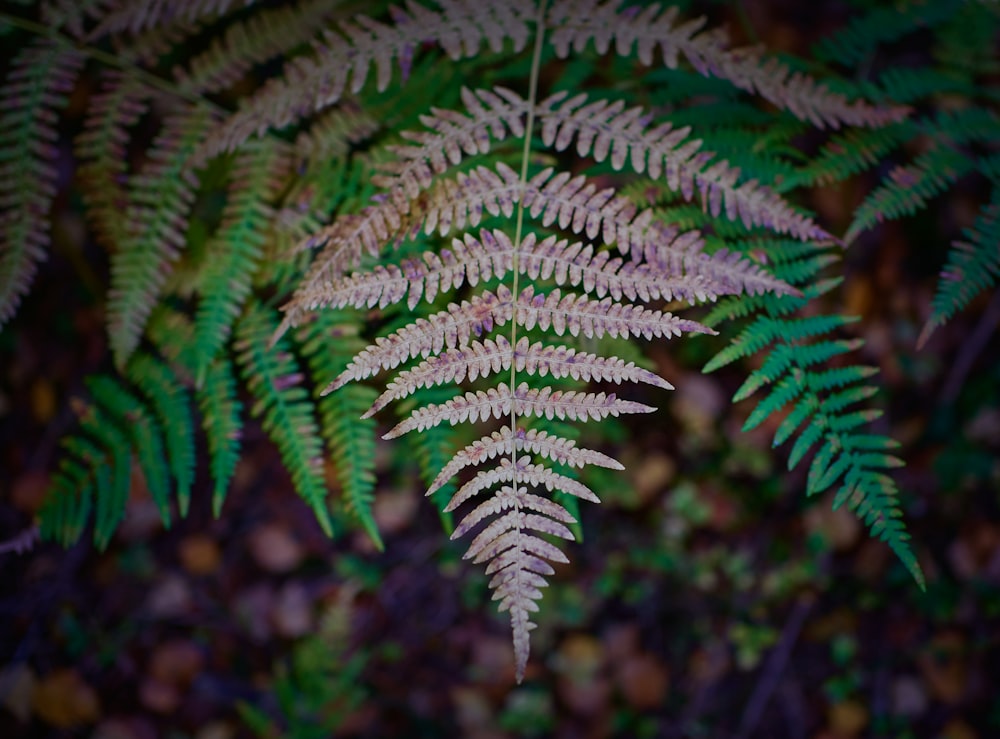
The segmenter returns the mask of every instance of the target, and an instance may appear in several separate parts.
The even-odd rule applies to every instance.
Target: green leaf
[[[322,442],[314,415],[315,407],[301,383],[303,378],[287,338],[283,337],[269,346],[279,324],[274,311],[252,300],[248,304],[236,328],[235,348],[242,375],[254,400],[250,415],[261,420],[265,431],[276,445],[297,492],[312,508],[325,534],[332,536],[332,525],[326,505],[326,491],[323,471]]]

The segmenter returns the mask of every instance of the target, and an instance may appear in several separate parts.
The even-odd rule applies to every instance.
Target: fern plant
[[[935,0],[872,8],[817,46],[817,56],[830,64],[852,68],[864,62],[865,78],[860,87],[869,98],[912,105],[917,114],[876,130],[853,130],[834,137],[806,169],[811,182],[822,184],[839,181],[859,172],[895,162],[857,208],[844,239],[850,245],[881,223],[914,215],[926,209],[931,200],[952,189],[961,180],[988,187],[990,193],[974,222],[965,225],[964,238],[951,241],[927,320],[917,342],[922,347],[933,332],[981,294],[995,287],[1000,276],[1000,253],[997,249],[997,205],[1000,191],[1000,90],[996,84],[1000,12],[995,3]],[[934,28],[933,41],[919,57],[898,61],[890,45]]]
[[[170,7],[110,2],[44,4],[39,19],[7,14],[4,27],[29,38],[6,81],[0,171],[6,181],[4,247],[0,257],[0,321],[11,317],[44,253],[54,176],[51,119],[84,68],[101,77],[76,146],[93,235],[112,255],[106,310],[114,369],[95,378],[41,516],[42,535],[68,542],[80,536],[93,514],[96,541],[105,545],[122,515],[132,459],[136,459],[165,520],[187,511],[194,485],[194,420],[200,415],[218,513],[237,462],[245,401],[278,448],[294,486],[329,533],[338,526],[325,491],[323,456],[334,459],[345,509],[378,541],[372,510],[376,415],[396,401],[411,411],[384,436],[410,438],[449,529],[451,513],[482,497],[456,524],[454,539],[477,530],[466,556],[486,565],[494,595],[511,619],[517,678],[523,678],[540,590],[566,556],[553,540],[574,538],[579,500],[600,499],[576,473],[587,466],[621,469],[610,455],[570,437],[566,423],[653,412],[647,402],[671,387],[632,346],[631,339],[666,340],[688,333],[713,334],[710,324],[763,311],[710,368],[767,348],[768,356],[737,396],[774,384],[748,426],[795,402],[775,441],[803,427],[790,458],[792,466],[819,442],[810,472],[809,493],[841,483],[837,498],[855,509],[921,581],[886,469],[896,464],[887,439],[863,431],[873,412],[844,410],[869,396],[866,368],[818,369],[857,344],[808,338],[836,330],[846,319],[791,316],[833,284],[819,279],[836,239],[782,194],[795,183],[793,138],[812,127],[881,132],[904,124],[906,108],[866,103],[844,82],[841,92],[753,48],[732,47],[724,33],[667,8],[585,0],[416,3],[348,19],[336,1],[313,0],[290,8],[241,8],[187,1]],[[128,162],[129,137],[151,120],[158,131],[141,162]],[[284,56],[284,69],[248,95],[237,92],[258,71]],[[725,298],[703,322],[674,314],[682,307]],[[406,364],[381,392],[363,381]],[[620,398],[611,385],[641,383],[636,400]]]
[[[545,489],[596,502],[596,493],[551,465],[621,467],[612,457],[532,427],[533,417],[584,421],[654,410],[647,404],[540,379],[642,383],[670,388],[660,376],[615,356],[552,342],[551,335],[598,341],[608,337],[670,338],[688,332],[709,333],[705,325],[629,301],[703,301],[723,295],[793,294],[796,290],[725,248],[708,254],[701,233],[672,229],[653,208],[639,208],[612,187],[601,188],[586,176],[548,166],[532,174],[536,124],[543,147],[610,162],[613,172],[628,167],[692,199],[696,191],[709,214],[806,241],[832,238],[771,190],[752,181],[739,183],[739,170],[702,149],[700,141],[666,123],[651,127],[651,115],[641,108],[557,91],[541,100],[537,83],[548,33],[559,55],[594,40],[600,53],[615,39],[617,53],[629,55],[635,42],[648,63],[651,39],[658,39],[668,66],[680,51],[697,48],[706,72],[725,69],[733,54],[684,31],[671,40],[672,15],[619,13],[612,5],[556,4],[551,8],[524,6],[524,15],[533,20],[534,44],[526,99],[506,87],[462,92],[463,110],[433,109],[421,119],[426,130],[407,133],[376,181],[384,194],[359,214],[343,214],[312,240],[323,246],[285,312],[284,328],[297,325],[318,308],[385,307],[406,300],[409,308],[465,286],[486,288],[402,327],[365,348],[324,391],[331,392],[407,362],[423,359],[398,374],[364,416],[425,387],[498,377],[447,401],[417,408],[383,437],[391,438],[437,426],[500,419],[502,426],[459,450],[430,485],[428,496],[467,467],[489,463],[452,494],[444,510],[455,510],[479,496],[486,497],[459,521],[453,539],[479,529],[465,556],[486,567],[500,610],[510,612],[518,681],[527,666],[532,613],[555,563],[568,561],[550,539],[572,539],[570,511],[537,491]],[[802,78],[780,93],[781,74],[771,70],[752,85],[817,124],[852,121],[878,125],[899,112],[851,105]],[[880,519],[899,511],[874,483],[851,469],[843,487],[875,529],[885,535],[915,573],[919,571],[902,531]],[[831,434],[853,428],[844,418],[811,425],[808,438],[829,437],[815,463],[809,489],[829,486],[851,462],[855,448]],[[424,234],[444,236],[465,232],[440,251],[387,263],[381,251],[388,245]],[[518,165],[473,166],[447,179],[442,175],[514,137],[521,141]],[[469,234],[491,217],[513,221],[512,232],[484,227]],[[226,132],[246,131],[246,113],[238,113],[225,127]],[[368,252],[377,262],[372,269],[348,273]],[[803,358],[804,365],[822,360],[822,349]],[[645,45],[639,32],[652,26]]]

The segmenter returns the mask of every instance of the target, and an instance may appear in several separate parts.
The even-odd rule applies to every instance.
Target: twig
[[[785,625],[779,642],[771,652],[762,672],[761,677],[745,709],[735,739],[746,739],[756,727],[781,678],[806,618],[814,603],[814,597],[804,596],[798,599]]]

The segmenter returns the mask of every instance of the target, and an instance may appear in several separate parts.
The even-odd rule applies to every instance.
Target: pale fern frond
[[[349,382],[363,379],[383,369],[390,369],[415,356],[426,356],[434,352],[466,344],[473,333],[480,335],[492,329],[494,325],[502,325],[512,318],[514,304],[509,291],[502,287],[497,294],[485,292],[459,304],[450,304],[446,309],[425,319],[420,319],[385,338],[381,338],[354,357],[345,371],[324,390],[324,394],[335,390]]]
[[[600,499],[591,489],[576,480],[560,474],[543,465],[529,463],[528,458],[523,456],[513,465],[509,457],[504,457],[499,460],[499,466],[488,470],[481,471],[455,493],[445,509],[452,511],[468,500],[500,482],[512,482],[516,478],[525,483],[546,488],[550,492],[557,489],[575,497],[592,502],[599,503]],[[472,528],[465,518],[452,537],[457,538]],[[565,521],[572,522],[572,518],[564,510]],[[540,503],[533,506],[537,511],[541,508]]]
[[[203,93],[210,93],[225,89],[237,83],[255,66],[285,54],[290,49],[313,40],[320,29],[340,14],[342,0],[307,0],[288,7],[265,8],[243,20],[239,20],[227,27],[224,33],[213,39],[209,47],[191,58],[183,69],[178,72],[178,82],[182,89]]]
[[[405,433],[447,423],[451,425],[503,417],[510,414],[563,419],[578,421],[597,420],[622,414],[649,413],[656,409],[648,405],[618,398],[615,394],[556,390],[550,387],[532,388],[522,382],[512,394],[506,384],[487,390],[466,393],[442,404],[427,406],[416,411],[406,420],[398,424],[382,437],[388,439],[395,438]]]
[[[322,41],[313,44],[313,55],[295,57],[287,64],[283,75],[271,81],[206,142],[199,153],[199,158],[207,158],[223,151],[232,150],[253,135],[259,135],[270,128],[280,128],[338,102],[347,93],[357,93],[364,86],[371,65],[376,67],[376,88],[381,91],[389,85],[395,61],[407,75],[413,49],[429,41],[438,43],[453,60],[476,55],[485,41],[493,51],[500,51],[505,41],[512,41],[516,51],[523,47],[529,35],[527,20],[534,15],[533,3],[523,0],[488,5],[452,0],[436,11],[414,2],[395,10],[392,25],[384,24],[362,15],[336,25],[336,31],[325,30]]]
[[[617,357],[603,357],[592,353],[580,352],[572,347],[551,345],[540,342],[530,343],[526,336],[520,339],[516,348],[512,350],[506,338],[499,335],[496,340],[474,341],[465,346],[448,350],[430,357],[411,370],[400,372],[362,417],[367,418],[382,409],[390,402],[410,395],[418,388],[468,381],[509,370],[513,361],[518,371],[526,371],[543,377],[550,374],[556,378],[568,377],[583,381],[642,382],[666,389],[672,389],[672,385],[653,373]]]
[[[610,156],[612,169],[620,170],[628,163],[638,173],[646,172],[653,179],[665,178],[670,189],[681,192],[689,201],[697,189],[705,207],[715,217],[723,212],[731,220],[739,220],[747,227],[760,226],[804,240],[826,240],[832,237],[808,218],[797,212],[776,193],[754,181],[738,184],[740,170],[723,161],[712,162],[716,155],[701,149],[701,141],[689,139],[689,128],[676,129],[668,122],[647,130],[649,116],[639,107],[624,110],[623,102],[596,101],[586,105],[587,96],[583,94],[567,98],[566,93],[559,93],[542,102],[539,107],[543,141],[558,151],[568,148],[575,137],[577,153],[582,156],[590,155],[600,162]]]
[[[534,454],[571,467],[582,467],[589,464],[623,471],[623,466],[611,457],[597,451],[576,446],[576,441],[555,436],[543,430],[518,428],[512,433],[510,427],[504,426],[460,450],[440,472],[427,491],[430,496],[467,466],[476,465],[498,456],[507,457],[516,451]]]
[[[547,294],[537,293],[529,286],[523,290],[517,299],[517,323],[530,330],[536,326],[543,330],[550,329],[559,336],[568,333],[573,336],[581,334],[588,338],[600,338],[606,335],[613,337],[670,338],[686,332],[705,333],[712,334],[713,330],[693,320],[679,318],[671,313],[646,308],[635,304],[619,303],[608,297],[595,301],[574,293],[563,293],[557,288]]]
[[[819,127],[837,128],[842,125],[878,127],[900,121],[909,111],[902,106],[874,106],[862,100],[851,101],[805,74],[794,72],[776,59],[766,57],[761,49],[752,47],[731,48],[727,34],[719,28],[704,30],[705,18],[679,22],[677,7],[663,8],[657,3],[644,7],[623,5],[622,0],[555,0],[548,11],[547,24],[552,30],[549,36],[558,56],[565,59],[571,49],[580,53],[591,41],[601,55],[613,48],[620,57],[636,54],[643,65],[653,65],[655,52],[659,51],[665,67],[676,68],[682,56],[699,74],[725,79],[740,89],[758,94],[766,100]]]

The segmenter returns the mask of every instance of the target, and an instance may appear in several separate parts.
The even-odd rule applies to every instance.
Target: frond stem
[[[528,111],[525,129],[520,176],[520,188],[526,188],[532,135],[534,124],[540,62],[543,44],[546,0],[540,0],[535,21],[536,31],[529,82]],[[520,509],[521,491],[518,478],[517,449],[516,436],[517,430],[516,395],[517,381],[516,359],[512,354],[509,380],[510,386],[510,417],[511,449],[510,456],[512,473],[511,484],[515,511]],[[523,611],[518,617],[516,608],[511,607],[511,615],[515,646],[515,673],[518,684],[522,681],[527,657],[527,628],[523,618]],[[522,241],[524,213],[524,198],[518,198],[512,262],[512,292],[515,313],[519,286],[519,255]],[[517,342],[517,318],[514,314],[510,323],[510,345],[513,352]],[[515,548],[523,553],[522,525],[517,525],[516,530]],[[521,587],[521,574],[519,570],[516,576],[519,582],[517,589]],[[524,643],[518,646],[522,638]],[[521,568],[516,563],[514,567]]]
[[[546,1],[542,0],[539,5],[536,20],[536,34],[529,80],[528,111],[525,129],[520,176],[520,187],[525,189],[528,177],[528,167],[531,148],[531,140],[534,123],[540,62],[544,36],[544,18]],[[524,198],[519,198],[517,206],[515,233],[513,241],[514,245],[512,260],[512,295],[516,302],[519,288],[519,255],[523,232],[524,208]],[[516,378],[516,363],[512,358],[509,381],[511,398],[510,426],[512,435],[511,456],[512,467],[516,470],[516,444],[512,442],[516,435],[516,416],[513,400],[517,385]],[[510,334],[511,348],[517,345],[517,321],[512,319]],[[514,491],[516,495],[517,489],[515,478]]]

